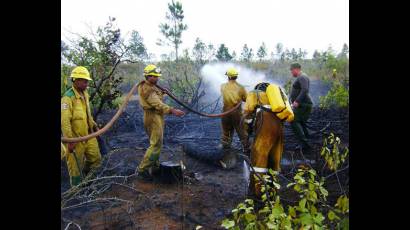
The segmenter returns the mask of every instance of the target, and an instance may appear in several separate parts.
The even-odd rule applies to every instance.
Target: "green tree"
[[[204,42],[203,42],[198,38],[196,38],[195,44],[192,51],[193,55],[195,59],[198,63],[203,64],[205,63],[205,59],[207,50],[207,48]]]
[[[253,55],[253,51],[251,47],[250,50],[247,45],[248,44],[245,44],[241,53],[241,60],[248,62],[252,60]]]
[[[61,40],[61,54],[67,50],[68,48],[66,44],[65,45],[64,41]]]
[[[231,54],[230,55],[228,47],[225,46],[225,44],[221,44],[219,48],[218,49],[216,56],[216,58],[220,61],[229,61],[233,58]]]
[[[287,47],[286,50],[284,52],[284,60],[291,60],[292,58],[292,54]]]
[[[216,54],[216,51],[214,45],[210,43],[209,45],[208,43],[207,50],[207,59],[208,61],[212,61],[214,58]]]
[[[128,53],[128,57],[132,59],[136,58],[140,61],[142,61],[146,59],[148,59],[149,55],[148,56],[147,50],[143,42],[143,39],[138,32],[138,31],[133,30],[131,34],[131,39],[130,37],[129,44],[130,52]]]
[[[183,61],[188,62],[192,61],[191,60],[189,53],[189,49],[184,49],[182,53],[183,54],[182,57]]]
[[[321,56],[320,51],[319,53],[316,49],[313,54],[313,59],[315,62],[319,61]]]
[[[294,48],[292,48],[290,55],[290,59],[294,61],[298,60],[299,59],[299,55],[298,54]]]
[[[299,48],[298,53],[298,59],[305,59],[307,55],[307,51],[305,49],[303,52],[301,48]]]
[[[85,36],[81,36],[77,39],[71,40],[71,43],[68,49],[63,55],[67,59],[67,63],[71,66],[70,71],[75,66],[81,65],[87,68],[90,72],[93,81],[90,81],[89,86],[90,100],[94,118],[96,119],[102,110],[115,107],[115,101],[121,94],[119,87],[123,80],[116,72],[118,65],[125,60],[126,57],[133,59],[131,46],[125,43],[121,37],[120,31],[114,23],[116,18],[109,17],[109,20],[104,27],[99,27],[91,39]],[[69,75],[69,71],[61,71],[65,76]],[[62,69],[66,69],[63,64]]]
[[[166,17],[167,21],[166,23],[162,23],[159,25],[161,34],[165,37],[166,41],[159,39],[158,45],[172,45],[175,50],[175,57],[178,62],[178,51],[180,44],[183,44],[181,39],[183,31],[187,30],[187,25],[183,23],[184,16],[181,2],[172,0],[168,5],[169,12],[166,13]]]
[[[64,58],[64,53],[66,53],[68,49],[68,48],[67,44],[63,41],[61,39],[61,62],[63,63],[65,61]]]
[[[265,44],[264,41],[260,47],[257,52],[257,57],[258,55],[259,61],[260,61],[266,57],[267,53],[267,49]]]
[[[234,50],[232,53],[232,60],[236,60],[237,56],[236,52]]]
[[[281,43],[277,43],[276,48],[275,46],[276,50],[276,53],[279,59],[280,58],[282,61],[283,46],[283,44]]]
[[[338,56],[338,58],[347,58],[348,52],[349,54],[349,49],[346,43],[343,45],[343,47],[341,52]]]

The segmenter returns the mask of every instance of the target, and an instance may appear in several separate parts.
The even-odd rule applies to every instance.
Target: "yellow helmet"
[[[225,74],[226,75],[229,77],[237,77],[238,75],[238,71],[234,68],[229,68]]]
[[[144,69],[144,76],[152,76],[161,77],[162,75],[161,76],[161,71],[160,67],[158,67],[152,64],[147,65]]]
[[[88,80],[92,80],[90,76],[89,72],[85,67],[81,66],[78,66],[74,68],[71,73],[70,77],[75,79],[79,78]]]

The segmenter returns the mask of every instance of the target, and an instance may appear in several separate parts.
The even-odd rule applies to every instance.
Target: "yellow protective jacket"
[[[169,106],[164,103],[163,102],[164,93],[159,89],[149,82],[144,80],[140,82],[138,86],[139,102],[142,108],[145,110],[155,111],[157,113],[162,115],[167,114],[169,114],[172,107]]]
[[[84,90],[84,99],[81,94],[73,87],[64,94],[61,100],[61,124],[62,132],[63,136],[69,138],[85,136],[92,132],[97,125],[93,119],[91,113],[89,101],[89,94]]]
[[[224,111],[228,110],[236,105],[240,102],[242,101],[246,102],[247,93],[244,87],[235,81],[231,80],[230,81],[221,85],[221,93],[223,97],[223,102],[224,104],[223,109]]]

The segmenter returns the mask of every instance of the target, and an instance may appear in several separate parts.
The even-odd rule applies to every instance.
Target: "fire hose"
[[[156,87],[163,91],[179,104],[191,112],[192,112],[201,116],[210,117],[214,118],[215,117],[222,117],[231,113],[240,107],[241,103],[239,103],[234,107],[229,110],[219,114],[207,114],[196,111],[191,108],[187,105],[182,102],[175,97],[177,96],[174,95],[168,90],[160,86],[156,85]]]
[[[90,139],[101,135],[106,132],[111,128],[114,123],[120,116],[125,109],[131,97],[137,89],[139,84],[135,84],[129,92],[124,101],[116,113],[108,123],[102,128],[95,132],[85,136],[73,138],[61,137],[61,142],[66,143],[73,143],[85,141]],[[161,90],[168,95],[179,104],[188,110],[192,112],[201,116],[210,117],[214,118],[217,117],[222,117],[227,115],[233,112],[239,108],[241,104],[242,103],[239,103],[234,107],[229,110],[219,114],[207,114],[199,112],[191,108],[187,105],[176,98],[176,96],[172,94],[169,90],[157,85],[155,85],[157,88]]]

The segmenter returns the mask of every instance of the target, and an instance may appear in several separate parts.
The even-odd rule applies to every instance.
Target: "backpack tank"
[[[267,86],[266,91],[267,96],[271,107],[272,112],[276,113],[276,116],[282,120],[284,120],[288,122],[292,122],[294,119],[294,114],[287,97],[286,94],[284,94],[282,89],[277,85],[271,83]]]

